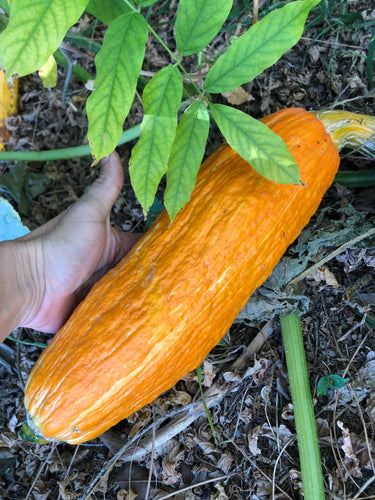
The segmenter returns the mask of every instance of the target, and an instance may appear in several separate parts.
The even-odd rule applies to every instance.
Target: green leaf
[[[13,0],[11,4],[9,24],[2,34],[0,41],[0,58],[2,66],[7,72],[8,79],[15,75],[22,76],[29,74],[37,70],[45,64],[51,54],[57,50],[61,43],[67,30],[78,21],[86,6],[88,0],[35,0],[31,3],[27,0]]]
[[[167,163],[175,136],[177,124],[177,111],[181,101],[183,84],[181,74],[175,66],[167,66],[154,75],[144,90],[143,96],[144,116],[141,126],[141,132],[139,140],[133,149],[130,161],[130,176],[132,185],[145,213],[153,202],[157,188],[162,177],[167,172]]]
[[[97,73],[94,85],[95,90],[88,99],[86,107],[89,124],[88,131],[88,139],[91,144],[93,156],[98,160],[110,154],[115,148],[122,133],[123,123],[131,107],[134,97],[138,78],[142,65],[148,33],[148,28],[145,19],[138,12],[129,14],[123,14],[115,19],[109,26],[103,40],[103,46],[95,58]]]
[[[106,24],[110,24],[111,22],[122,14],[127,13],[133,12],[129,5],[126,4],[124,0],[90,0],[86,7],[86,11],[95,17],[100,21]]]
[[[183,206],[189,201],[191,193],[195,186],[196,178],[204,153],[209,130],[209,114],[204,104],[200,101],[195,101],[185,111],[177,128],[175,140],[173,144],[167,170],[167,185],[164,197],[164,204],[172,221]]]
[[[330,382],[332,387],[335,389],[340,389],[343,387],[349,382],[349,378],[344,378],[338,375],[332,374],[329,377]]]
[[[8,0],[0,0],[0,8],[7,14],[9,14],[10,8],[10,6]]]
[[[305,1],[299,1],[289,3],[282,8],[272,11],[261,20],[254,25],[234,42],[225,53],[220,56],[208,73],[205,81],[204,88],[208,93],[219,93],[232,90],[253,79],[274,63],[288,50],[297,43],[302,34],[305,22],[310,9],[321,0]]]
[[[0,12],[0,33],[4,31],[8,24],[8,17],[4,14]]]
[[[23,163],[17,163],[14,168],[10,169],[10,171],[1,175],[0,176],[0,189],[6,189],[9,194],[10,194],[17,204],[19,211],[23,214],[27,214],[29,211],[31,205],[30,202],[31,201],[26,188],[26,172],[25,167]]]
[[[330,385],[328,376],[324,376],[319,379],[317,386],[317,396],[326,395],[327,395],[329,388],[330,390],[331,385]]]
[[[201,51],[215,36],[227,18],[233,4],[233,0],[180,0],[177,15],[175,26],[175,34],[178,52],[182,55],[190,55]]]
[[[321,377],[318,382],[317,387],[317,395],[326,395],[329,389],[340,389],[346,385],[349,382],[349,378],[343,378],[338,375],[332,374],[330,375]]]
[[[49,180],[47,176],[43,174],[30,174],[26,171],[24,163],[18,163],[8,172],[0,175],[0,190],[5,189],[10,194],[17,204],[19,211],[23,214],[28,214],[31,204],[31,199],[46,191],[48,187]]]
[[[301,183],[298,166],[284,141],[264,124],[241,111],[231,107],[220,104],[211,104],[210,107],[214,118],[221,132],[231,147],[243,158],[261,175],[272,181],[280,183],[290,183],[299,184]]]

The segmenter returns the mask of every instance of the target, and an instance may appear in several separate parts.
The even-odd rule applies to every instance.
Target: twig
[[[41,474],[43,470],[43,469],[53,454],[56,448],[55,442],[52,446],[50,451],[47,457],[41,464],[38,471],[37,471],[36,475],[24,500],[28,500],[29,499],[33,489]]]
[[[228,475],[222,475],[224,476],[220,476],[203,481],[199,482],[200,483],[193,484],[179,490],[158,498],[158,500],[165,500],[179,494],[190,490],[191,489],[208,484],[209,483],[221,481],[227,479],[232,476]]]
[[[151,460],[148,479],[147,485],[147,489],[145,495],[145,500],[148,500],[151,486],[152,473],[153,469],[154,458],[155,448],[155,427],[153,427],[152,430],[152,441]]]
[[[64,56],[68,64],[67,72],[65,78],[62,95],[62,101],[65,102],[68,100],[67,93],[68,93],[68,89],[71,79],[73,72],[73,68],[76,63],[76,61],[72,60],[67,54],[64,49],[63,50],[60,46],[60,51]]]
[[[259,8],[259,0],[253,0],[253,16],[252,25],[256,24],[258,20]]]
[[[345,243],[315,264],[288,282],[286,286],[292,285],[300,281],[311,274],[314,271],[341,253],[348,248],[350,248],[359,242],[366,238],[373,236],[375,233],[375,228],[372,228],[363,234]]]

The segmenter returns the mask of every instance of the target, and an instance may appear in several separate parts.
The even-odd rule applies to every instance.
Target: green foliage
[[[121,135],[123,123],[131,107],[135,95],[137,80],[143,61],[148,32],[147,24],[142,16],[138,13],[130,13],[119,16],[110,24],[103,40],[103,46],[96,57],[97,75],[94,86],[94,91],[87,100],[87,114],[89,122],[88,139],[91,144],[93,156],[99,160],[108,155],[114,150]]]
[[[175,66],[167,66],[154,75],[145,88],[143,94],[144,117],[141,126],[141,134],[139,140],[133,149],[130,161],[130,173],[134,190],[143,207],[145,214],[153,202],[157,188],[162,177],[167,172],[167,164],[175,136],[178,120],[177,114],[182,95],[182,79],[181,74]]]
[[[252,165],[253,168],[266,178],[279,183],[301,183],[298,166],[288,148],[286,148],[282,139],[261,122],[253,118],[247,114],[237,109],[221,104],[211,104],[210,109],[219,128],[229,144],[236,152]]]
[[[349,382],[349,378],[343,378],[338,375],[330,374],[332,375],[321,377],[318,382],[317,387],[317,394],[318,396],[322,395],[326,395],[330,389],[339,389],[345,386]]]
[[[95,17],[100,21],[106,24],[109,24],[119,16],[122,14],[132,12],[131,8],[122,0],[90,0],[86,7],[86,11]]]
[[[297,1],[289,3],[282,8],[272,11],[260,21],[253,26],[233,43],[225,53],[217,60],[208,73],[205,82],[204,87],[207,92],[216,93],[230,91],[247,82],[252,80],[267,68],[273,64],[288,50],[297,43],[302,34],[305,21],[311,7],[320,2],[316,0],[312,3],[304,1]]]
[[[16,202],[21,213],[25,215],[28,214],[30,208],[31,200],[47,190],[49,181],[48,177],[43,174],[29,173],[27,172],[23,163],[18,163],[8,172],[0,175],[0,190],[6,190]]]
[[[88,0],[35,0],[32,4],[27,0],[13,0],[11,4],[9,22],[0,39],[0,54],[2,67],[6,69],[8,80],[14,75],[23,76],[31,73],[41,68],[52,54],[58,49],[68,29],[78,21],[86,6]]]
[[[194,101],[187,109],[183,115],[177,128],[175,140],[173,144],[167,167],[167,185],[164,197],[164,202],[167,210],[172,220],[181,208],[189,201],[191,193],[194,187],[197,175],[204,153],[209,130],[209,114],[204,104],[200,101]]]
[[[200,0],[180,0],[178,10],[175,26],[175,33],[177,48],[181,55],[189,55],[194,54],[204,49],[209,42],[213,39],[227,18],[233,4],[233,0],[207,0],[203,2]]]
[[[139,139],[131,154],[130,177],[134,189],[146,215],[153,202],[161,179],[166,173],[167,181],[164,203],[172,220],[189,199],[204,152],[211,118],[216,122],[228,143],[261,174],[277,182],[300,183],[298,168],[283,141],[266,127],[238,110],[225,106],[211,103],[211,94],[231,90],[251,80],[279,59],[301,36],[308,13],[320,0],[298,0],[289,2],[281,8],[272,10],[236,40],[229,40],[227,50],[220,55],[209,71],[201,89],[193,81],[183,84],[182,73],[187,81],[191,78],[182,64],[184,56],[198,54],[197,65],[202,61],[205,46],[215,37],[227,19],[232,15],[233,0],[180,0],[175,21],[175,38],[178,54],[173,53],[147,21],[155,0],[36,0],[31,4],[25,0],[12,0],[8,25],[3,31],[0,41],[0,59],[9,79],[14,75],[22,76],[40,69],[53,53],[59,64],[67,64],[58,49],[64,37],[76,46],[90,46],[97,54],[95,59],[96,73],[93,92],[87,100],[88,136],[92,154],[97,161],[110,154],[117,145],[123,131],[123,124],[131,109],[137,87],[143,78],[140,74],[149,32],[162,44],[174,63],[162,69],[144,86],[143,95],[144,114]],[[108,26],[100,50],[97,42],[69,30],[85,10]],[[72,70],[85,82],[91,77],[77,66]],[[8,1],[0,0],[0,6],[7,15]],[[142,8],[146,8],[147,16],[142,15]],[[182,99],[187,99],[187,103],[180,104]]]
[[[2,9],[5,13],[9,15],[10,10],[10,6],[8,0],[0,0],[0,9]]]

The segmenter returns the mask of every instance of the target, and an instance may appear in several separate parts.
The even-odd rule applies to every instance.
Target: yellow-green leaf
[[[142,65],[148,33],[148,28],[145,19],[139,13],[121,14],[109,26],[103,40],[103,45],[95,59],[97,70],[97,76],[94,83],[94,90],[87,101],[87,114],[89,122],[88,137],[92,150],[93,156],[98,160],[110,154],[116,146],[121,136],[123,128],[123,123],[130,110],[134,97],[138,78]]]
[[[183,85],[181,74],[175,66],[167,66],[154,75],[144,90],[143,96],[144,116],[141,126],[141,132],[139,140],[133,149],[130,161],[130,178],[137,197],[143,208],[145,215],[153,202],[157,188],[162,177],[167,172],[167,163],[175,136],[177,124],[177,111],[181,101]]]
[[[221,132],[231,147],[242,157],[261,175],[275,182],[301,184],[299,168],[285,142],[266,125],[247,114],[235,108],[219,104],[211,104],[210,108],[214,118]]]
[[[45,88],[52,88],[56,86],[57,82],[57,64],[55,58],[51,55],[46,63],[39,69],[38,74],[42,81]]]
[[[209,130],[209,114],[204,104],[200,101],[194,101],[186,110],[183,115],[177,128],[175,140],[172,147],[167,172],[167,185],[164,197],[164,204],[172,221],[183,206],[188,202],[195,185],[197,175],[204,153]]]
[[[10,14],[8,26],[1,35],[0,44],[0,58],[2,67],[6,70],[8,80],[13,76],[24,76],[40,69],[47,61],[50,55],[57,50],[69,28],[78,21],[86,6],[88,0],[32,0],[12,0],[10,8]]]

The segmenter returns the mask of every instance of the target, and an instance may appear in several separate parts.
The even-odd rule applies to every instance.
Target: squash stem
[[[360,152],[370,157],[375,157],[375,117],[342,110],[327,110],[314,112],[315,116],[322,121],[336,146],[339,151],[344,148],[346,148]]]
[[[305,500],[324,500],[325,496],[324,491],[324,486],[321,462],[316,425],[311,393],[309,383],[300,319],[296,313],[293,313],[288,316],[280,316],[282,333],[294,413],[300,459],[300,463],[304,497]]]

